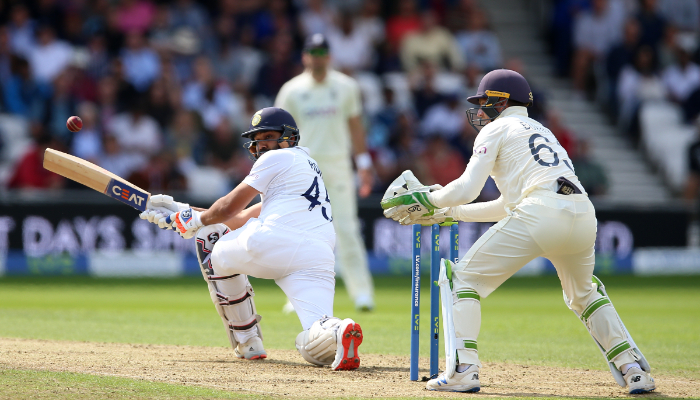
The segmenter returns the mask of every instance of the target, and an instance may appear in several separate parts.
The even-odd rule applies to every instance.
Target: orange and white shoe
[[[361,344],[363,340],[363,334],[360,325],[348,318],[342,321],[338,330],[336,342],[337,343],[336,356],[330,367],[334,370],[352,370],[357,369],[360,365],[360,358],[358,348]]]
[[[267,355],[264,349],[262,341],[259,337],[256,336],[244,343],[239,343],[235,350],[236,357],[249,360],[265,359]]]

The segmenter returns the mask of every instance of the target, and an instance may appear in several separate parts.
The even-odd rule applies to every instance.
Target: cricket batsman
[[[322,34],[313,34],[306,40],[302,57],[305,71],[282,86],[275,101],[275,106],[288,110],[295,118],[304,134],[301,139],[301,145],[308,147],[311,155],[317,162],[323,172],[334,211],[333,223],[337,234],[337,262],[346,287],[358,310],[371,311],[374,307],[374,294],[372,278],[368,266],[366,250],[360,232],[360,225],[357,214],[357,199],[351,157],[353,152],[360,181],[359,194],[364,197],[370,194],[372,186],[372,160],[366,149],[365,135],[361,117],[362,106],[359,86],[351,77],[329,68],[330,59],[328,42]]]
[[[617,383],[633,394],[653,391],[655,387],[648,363],[632,339],[613,306],[601,281],[594,276],[594,248],[597,226],[594,208],[577,177],[571,160],[552,132],[528,116],[527,108],[533,100],[529,84],[519,73],[501,68],[486,74],[481,81],[476,95],[467,100],[477,106],[467,110],[469,121],[479,132],[474,144],[473,154],[463,175],[443,188],[438,186],[428,187],[420,183],[410,171],[405,171],[388,189],[382,201],[386,216],[402,223],[429,225],[457,220],[471,222],[497,222],[478,240],[457,264],[442,259],[439,284],[442,300],[447,365],[445,372],[427,382],[427,390],[477,392],[480,388],[479,376],[478,337],[481,321],[480,300],[490,294],[528,262],[541,256],[550,260],[556,269],[562,285],[566,304],[581,319],[605,358]],[[503,196],[491,202],[470,204],[477,197],[490,174]]]
[[[251,360],[267,358],[254,300],[254,292],[247,276],[274,280],[295,307],[303,329],[296,339],[296,348],[305,360],[316,365],[329,365],[335,370],[353,370],[360,366],[358,348],[363,339],[361,327],[352,320],[333,317],[334,290],[335,286],[334,257],[335,233],[332,223],[333,213],[321,170],[306,148],[298,146],[300,133],[292,116],[282,108],[268,107],[253,114],[249,129],[241,135],[249,140],[245,146],[256,160],[248,176],[228,194],[218,200],[208,210],[173,201],[171,196],[153,195],[147,209],[140,217],[165,228],[174,228],[184,239],[195,237],[197,256],[212,299],[237,357]],[[257,195],[261,196],[261,203],[245,208]]]

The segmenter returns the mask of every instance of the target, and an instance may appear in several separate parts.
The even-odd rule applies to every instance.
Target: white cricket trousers
[[[324,316],[333,316],[333,308],[335,281],[333,244],[335,238],[317,234],[312,231],[303,231],[279,224],[264,222],[255,218],[249,220],[244,226],[225,235],[216,242],[211,253],[211,263],[215,274],[226,276],[236,274],[246,275],[266,279],[273,279],[286,295],[293,305],[304,330],[309,329],[314,322]]]
[[[565,293],[572,302],[571,307],[580,314],[588,313],[587,325],[594,336],[607,352],[627,340],[614,307],[602,307],[595,301],[604,297],[592,287],[591,283],[595,260],[594,248],[597,226],[594,207],[586,195],[562,195],[546,190],[535,190],[516,207],[511,214],[493,226],[478,240],[454,267],[453,276],[454,321],[459,362],[479,365],[477,340],[481,322],[480,299],[486,297],[527,263],[537,257],[545,257],[553,263]],[[628,349],[616,355],[612,360],[617,366],[636,361]]]
[[[353,171],[349,159],[326,160],[315,157],[323,174],[323,178],[331,201],[333,221],[336,233],[336,260],[338,268],[350,296],[354,300],[363,295],[374,299],[374,291],[372,278],[369,269],[366,250],[360,231],[360,224],[357,212],[357,197]]]

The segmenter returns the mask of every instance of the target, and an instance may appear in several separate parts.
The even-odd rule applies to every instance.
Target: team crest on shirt
[[[261,119],[261,116],[260,111],[253,116],[251,123],[252,126],[255,126],[260,123]]]
[[[486,154],[487,151],[487,147],[483,146],[476,149],[474,149],[474,154]]]

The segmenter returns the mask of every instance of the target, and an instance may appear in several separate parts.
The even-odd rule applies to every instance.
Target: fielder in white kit
[[[203,275],[209,286],[210,295],[223,322],[232,347],[239,358],[258,359],[267,357],[253,297],[254,293],[247,276],[274,280],[296,308],[303,330],[296,338],[296,347],[305,360],[316,365],[330,365],[335,370],[355,370],[360,364],[358,348],[363,339],[361,327],[352,320],[333,317],[335,232],[332,224],[333,214],[321,171],[307,149],[297,146],[300,136],[296,123],[289,113],[279,108],[269,107],[254,113],[249,130],[241,135],[250,139],[246,146],[256,160],[249,175],[234,190],[214,203],[208,210],[190,207],[186,204],[173,202],[170,196],[154,195],[142,217],[164,228],[174,228],[185,238],[196,237],[197,254]],[[262,195],[260,203],[244,209],[257,195]]]
[[[423,186],[408,170],[391,185],[382,201],[386,216],[405,224],[428,225],[456,220],[472,222],[498,222],[478,240],[457,264],[442,259],[440,282],[447,362],[446,371],[428,382],[427,389],[434,390],[472,392],[479,391],[479,362],[477,341],[481,322],[480,302],[528,262],[537,257],[546,257],[553,263],[561,282],[566,304],[581,319],[604,356],[616,381],[634,395],[656,389],[649,365],[617,314],[602,283],[593,274],[595,258],[594,251],[597,223],[593,207],[575,174],[574,167],[566,152],[549,130],[528,116],[527,109],[533,99],[528,82],[518,72],[502,69],[489,72],[481,81],[476,95],[467,99],[478,107],[467,110],[470,122],[479,132],[475,141],[473,154],[463,175],[443,188]],[[468,204],[477,197],[490,174],[503,195],[498,199],[487,203]]]
[[[308,147],[312,157],[317,160],[323,172],[334,210],[334,224],[337,236],[337,261],[342,278],[357,309],[367,311],[374,309],[374,294],[372,278],[368,266],[366,250],[360,232],[360,225],[357,213],[357,197],[351,158],[353,150],[360,181],[360,195],[365,196],[370,193],[372,184],[372,161],[366,150],[364,130],[361,117],[362,107],[359,86],[353,78],[329,68],[330,57],[328,43],[322,34],[314,34],[307,39],[302,58],[306,71],[284,84],[277,96],[275,106],[288,110],[298,123],[302,132],[301,145]]]

